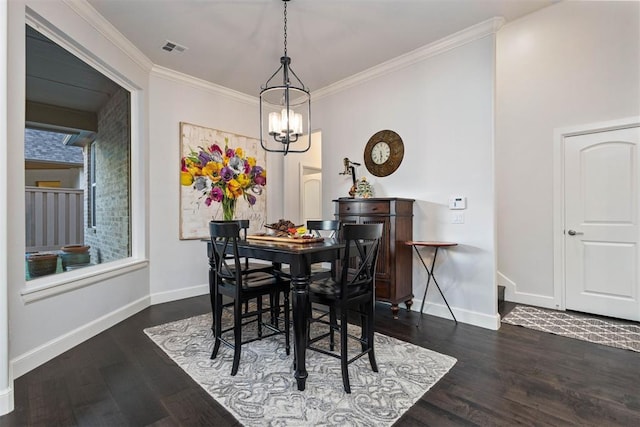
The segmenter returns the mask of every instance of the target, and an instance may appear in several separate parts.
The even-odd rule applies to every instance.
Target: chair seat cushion
[[[243,275],[243,288],[253,288],[266,286],[270,286],[275,284],[277,280],[273,274],[257,271],[259,272],[250,272],[249,274]]]
[[[274,272],[272,265],[254,263],[250,263],[249,265],[242,264],[241,269],[243,275],[260,272],[264,272],[270,275]],[[234,266],[230,266],[229,270],[233,272],[235,270]]]
[[[258,271],[256,272],[252,272],[242,275],[242,279],[243,289],[254,289],[264,287],[269,287],[277,284],[282,282],[282,280],[278,281],[277,277],[272,274],[265,272]],[[231,279],[223,279],[224,285],[231,285],[235,286],[235,280]]]
[[[260,271],[269,272],[273,271],[273,266],[270,264],[259,263],[249,262],[248,266],[244,263],[242,267],[243,271]]]
[[[335,299],[341,298],[341,285],[329,277],[318,280],[314,280],[309,286],[309,292],[311,296],[316,295],[324,298]],[[347,290],[348,292],[348,297],[353,297],[367,292],[371,285],[368,283],[356,284],[358,283],[348,286]]]

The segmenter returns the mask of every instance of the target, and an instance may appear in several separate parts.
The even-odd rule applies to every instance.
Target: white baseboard
[[[0,392],[0,415],[8,414],[9,412],[13,411],[14,407],[13,390],[12,388],[8,388]]]
[[[497,274],[498,285],[505,286],[505,301],[553,309],[558,309],[553,295],[551,296],[521,292],[518,291],[516,283],[498,271]]]
[[[458,322],[472,325],[494,330],[498,330],[500,326],[500,318],[499,314],[491,315],[486,314],[454,307],[451,307]],[[447,319],[453,319],[446,305],[437,303],[427,302],[424,309],[424,313]],[[412,311],[419,312],[422,301],[423,300],[413,299]]]
[[[146,308],[150,305],[148,295],[103,316],[89,323],[58,337],[11,360],[11,367],[13,374],[13,380],[32,370],[68,350],[140,311]]]
[[[209,293],[208,283],[187,288],[158,293],[146,296],[123,307],[105,315],[91,322],[54,339],[11,360],[10,367],[13,373],[12,379],[17,378],[92,337],[142,310],[152,305],[188,298]],[[5,408],[4,400],[5,396],[0,394],[0,410]],[[11,399],[11,409],[13,404],[12,394],[5,399]]]
[[[558,309],[554,297],[547,296],[535,294],[522,293],[518,292],[513,294],[513,296],[508,299],[505,295],[505,299],[511,302],[528,305],[544,308],[554,309]]]
[[[504,286],[505,288],[505,298],[506,300],[507,296],[511,295],[516,291],[516,287],[517,287],[515,283],[499,271],[497,271],[497,282],[498,286]]]
[[[207,294],[209,293],[209,284],[203,284],[185,288],[162,292],[154,293],[150,295],[150,304],[153,305],[184,299]]]

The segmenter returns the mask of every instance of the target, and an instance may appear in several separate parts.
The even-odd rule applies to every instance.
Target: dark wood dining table
[[[333,238],[326,238],[321,242],[301,243],[289,243],[260,240],[252,240],[249,236],[246,240],[242,240],[237,244],[240,257],[247,257],[271,262],[277,267],[287,263],[290,269],[293,311],[294,351],[296,363],[295,374],[298,390],[303,391],[305,387],[306,381],[308,375],[305,364],[308,329],[306,314],[306,308],[308,301],[308,290],[311,267],[314,263],[328,262],[338,259],[341,251],[345,246],[344,242]],[[208,255],[212,253],[209,246]],[[207,245],[212,245],[209,239]]]

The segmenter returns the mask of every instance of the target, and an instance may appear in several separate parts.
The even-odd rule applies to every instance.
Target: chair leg
[[[213,313],[214,322],[213,320],[214,338],[214,347],[212,352],[211,359],[215,359],[218,353],[220,346],[221,329],[222,307],[222,296],[217,293],[216,290],[214,299],[215,303],[215,307]]]
[[[368,314],[367,319],[366,334],[369,353],[368,354],[371,367],[374,372],[378,372],[377,362],[376,362],[374,349],[375,333],[375,303],[373,300],[366,304],[368,308],[367,312]]]
[[[367,304],[360,304],[359,307],[360,316],[361,334],[360,338],[361,342],[361,350],[365,352],[368,348],[368,324],[367,319],[368,321],[369,312]]]
[[[258,331],[257,330],[258,337],[262,337],[262,296],[256,298],[257,309],[258,311],[257,327]]]
[[[290,355],[290,309],[289,311],[290,303],[290,297],[289,292],[284,292],[284,319],[285,337],[286,355]]]
[[[211,329],[215,332],[214,328],[215,322],[215,317],[216,303],[215,299],[216,291],[214,283],[215,277],[214,278],[214,273],[212,269],[210,269],[209,274],[209,282],[210,300],[212,312],[212,324]]]
[[[242,333],[242,321],[241,304],[237,299],[234,305],[234,357],[232,367],[231,376],[235,376],[238,370],[241,353]]]
[[[330,351],[334,351],[335,347],[335,336],[334,334],[335,330],[333,326],[337,324],[337,319],[335,307],[331,306],[329,315],[330,317],[330,332],[329,330],[330,336]]]
[[[340,324],[341,354],[340,354],[343,382],[344,388],[346,393],[351,394],[350,386],[348,370],[347,335],[347,310],[342,307],[340,315]]]
[[[307,335],[306,340],[307,338],[307,345],[311,339],[311,327],[313,323],[313,309],[312,304],[309,300],[306,307],[305,306],[306,315]]]
[[[279,324],[278,317],[279,313],[280,297],[278,291],[272,291],[270,294],[270,305],[271,309],[270,313],[271,317],[271,325],[279,329]]]

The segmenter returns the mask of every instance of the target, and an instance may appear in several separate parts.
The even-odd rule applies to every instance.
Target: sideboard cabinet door
[[[393,314],[396,318],[399,310],[399,303],[403,302],[410,309],[413,297],[412,290],[412,256],[411,247],[403,243],[412,240],[413,199],[391,198],[372,198],[368,199],[352,198],[340,198],[335,201],[335,216],[343,223],[357,223],[361,224],[378,223],[383,223],[383,236],[380,248],[376,273],[376,299],[381,301],[390,302]]]

